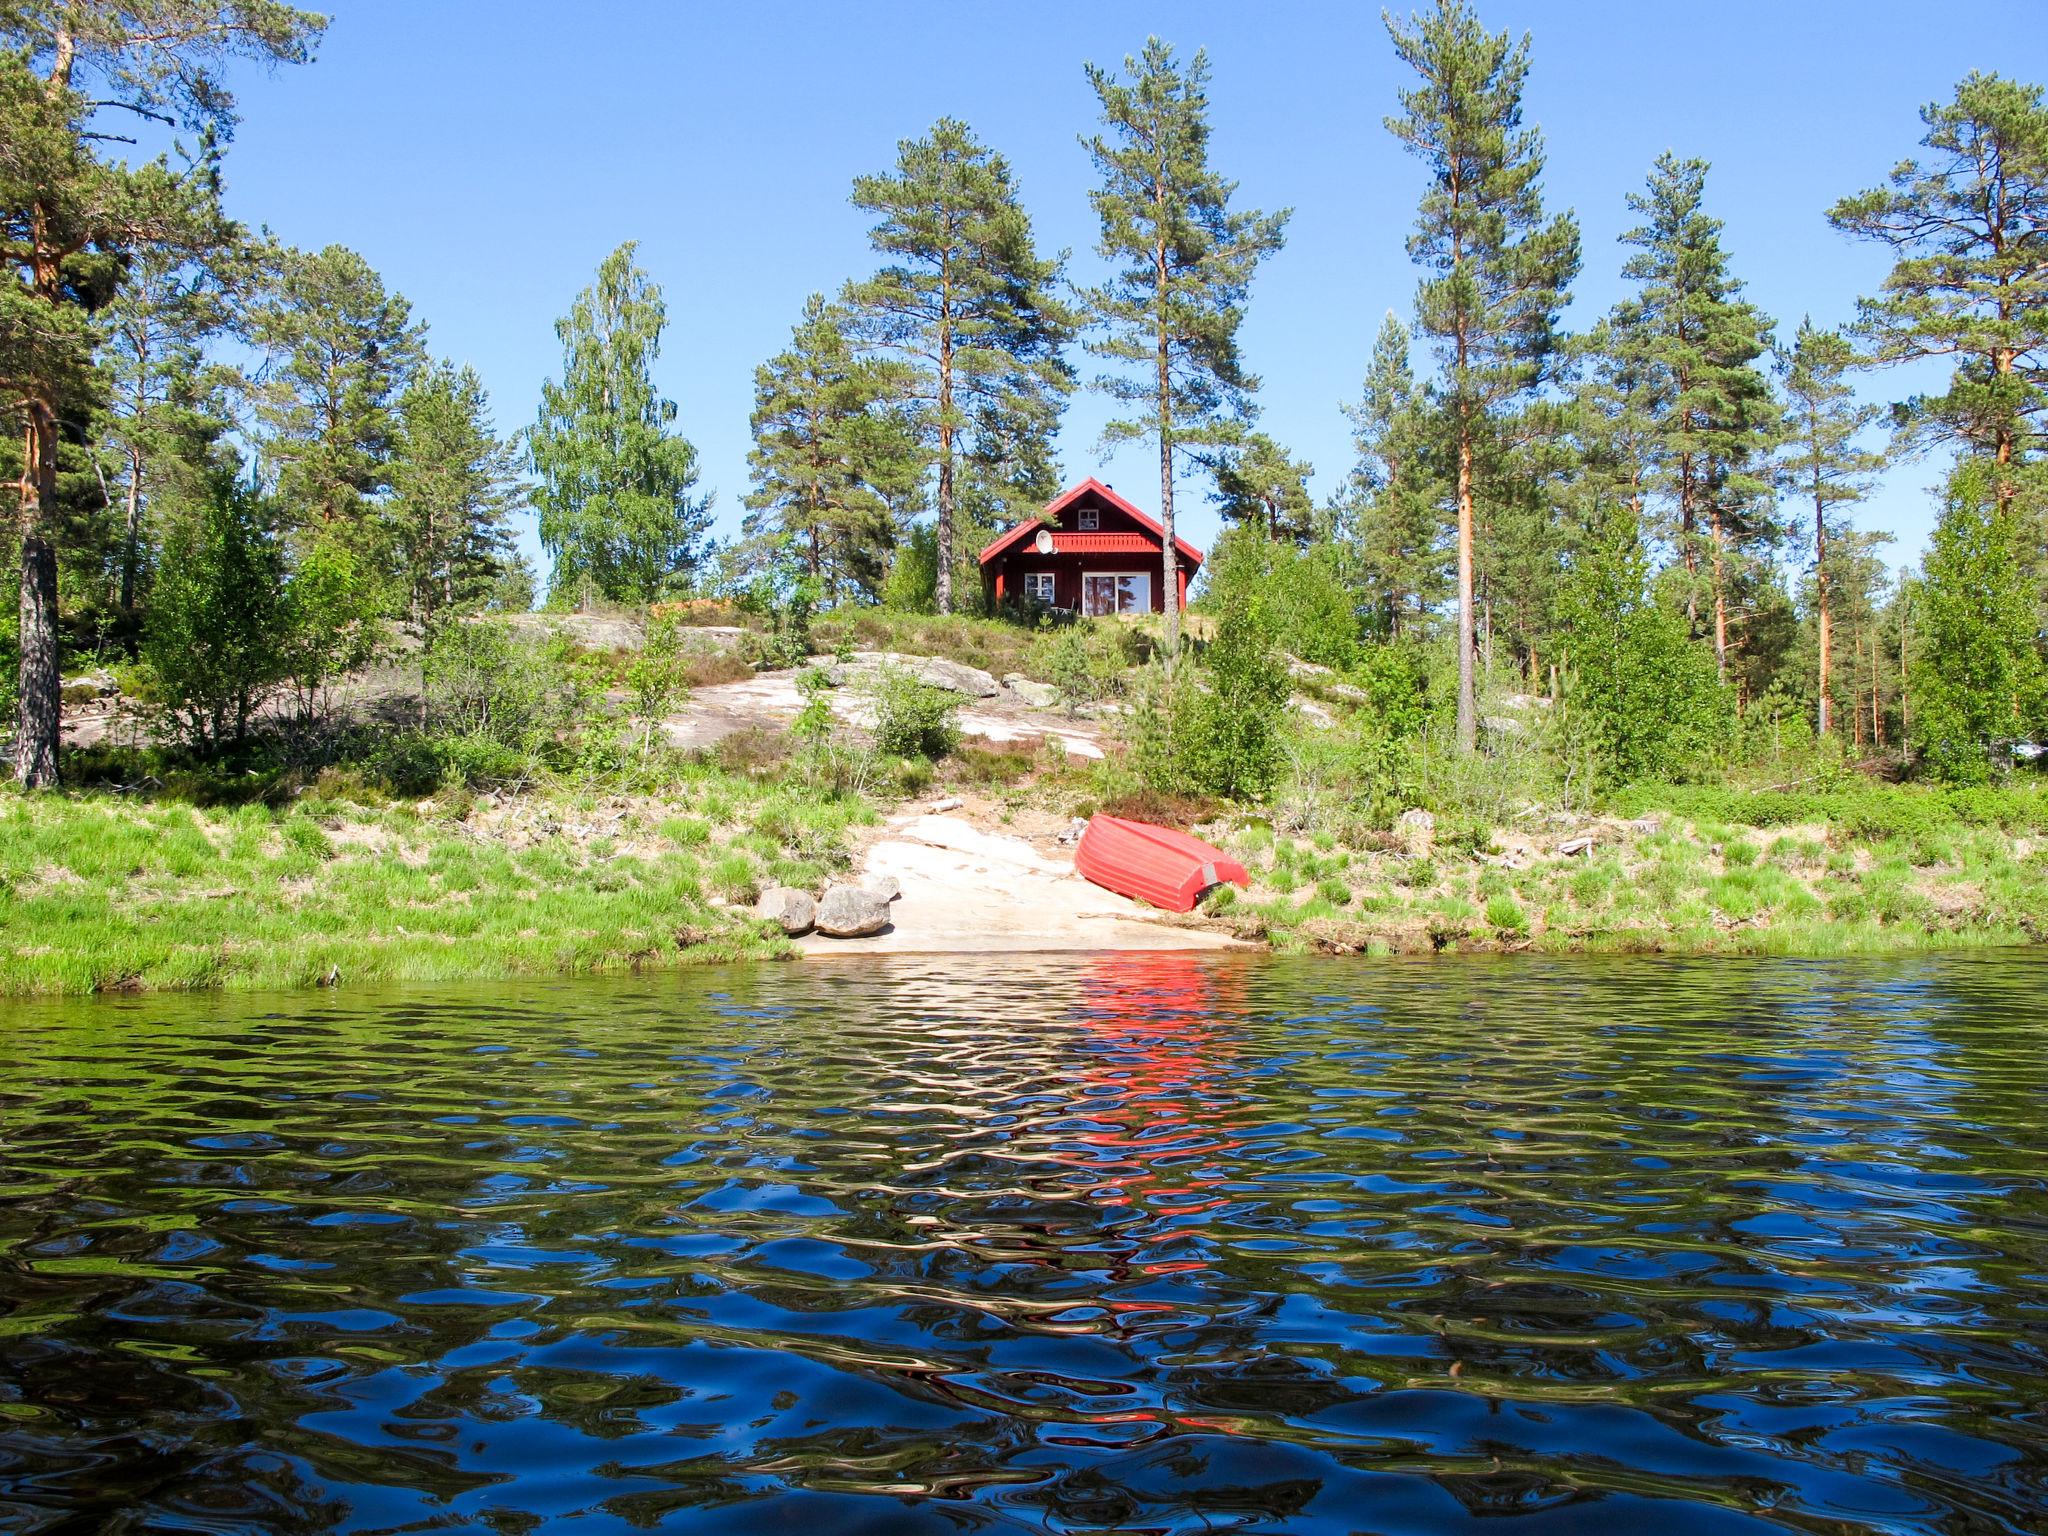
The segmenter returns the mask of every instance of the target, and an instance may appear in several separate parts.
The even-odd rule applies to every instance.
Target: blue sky
[[[1249,207],[1294,207],[1288,244],[1256,281],[1242,342],[1263,383],[1261,426],[1315,463],[1320,497],[1352,461],[1340,402],[1354,397],[1382,315],[1409,315],[1417,275],[1404,254],[1422,174],[1381,126],[1405,80],[1374,6],[1324,3],[1140,4],[1046,0],[1032,6],[911,3],[428,3],[417,0],[332,0],[332,23],[316,64],[238,81],[243,120],[227,169],[232,211],[298,245],[351,244],[411,300],[436,352],[479,369],[506,432],[525,424],[560,357],[552,326],[613,245],[632,238],[671,305],[659,383],[678,403],[726,532],[741,515],[753,367],[782,346],[805,298],[870,269],[865,220],[846,201],[853,177],[891,165],[898,141],[954,114],[1013,161],[1043,247],[1071,249],[1074,276],[1097,277],[1088,156],[1078,139],[1096,119],[1082,61],[1118,62],[1154,32],[1213,61],[1213,160]],[[1664,149],[1710,159],[1709,199],[1751,297],[1782,324],[1845,322],[1887,269],[1881,252],[1837,236],[1821,215],[1835,198],[1875,183],[1917,144],[1917,110],[1973,68],[2048,78],[2048,34],[2038,0],[1974,0],[1951,8],[1899,0],[1485,0],[1488,24],[1534,34],[1534,64],[1525,108],[1548,140],[1547,198],[1580,217],[1586,261],[1566,323],[1582,329],[1618,297],[1626,196]],[[1142,446],[1097,459],[1103,400],[1079,396],[1059,443],[1068,479],[1095,473],[1153,505],[1157,473]],[[1858,521],[1897,534],[1894,560],[1916,558],[1930,526],[1936,464],[1895,467]],[[1217,528],[1200,486],[1189,483],[1179,498],[1191,537],[1205,544]],[[1895,375],[1869,381],[1873,399],[1907,391]]]

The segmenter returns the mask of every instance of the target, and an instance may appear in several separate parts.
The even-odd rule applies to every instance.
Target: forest
[[[1504,814],[1506,784],[1560,801],[1658,786],[1992,785],[2032,773],[2048,723],[2048,104],[2039,85],[1973,72],[1818,217],[1883,251],[1890,271],[1841,332],[1759,309],[1723,240],[1709,165],[1667,152],[1623,198],[1633,220],[1618,252],[1586,251],[1573,215],[1546,202],[1544,134],[1523,113],[1534,47],[1451,0],[1385,22],[1409,81],[1384,118],[1412,162],[1414,292],[1386,317],[1346,411],[1357,455],[1334,495],[1317,500],[1238,343],[1259,270],[1284,250],[1291,210],[1261,210],[1210,153],[1211,60],[1154,38],[1116,65],[1084,65],[1100,117],[1077,125],[1095,168],[1093,259],[1043,249],[1011,163],[962,119],[940,119],[851,186],[875,265],[796,309],[786,345],[756,369],[745,519],[719,539],[686,423],[655,381],[669,311],[631,241],[611,253],[555,322],[562,358],[532,423],[498,423],[476,370],[435,354],[421,317],[351,248],[302,250],[226,215],[237,68],[312,65],[326,19],[272,0],[0,4],[0,206],[9,275],[0,299],[0,463],[20,494],[0,537],[20,579],[19,630],[0,639],[0,681],[16,789],[306,783],[324,772],[388,795],[646,775],[657,720],[697,683],[676,633],[728,619],[757,635],[756,666],[801,666],[820,626],[944,620],[969,654],[1020,630],[1070,700],[1119,709],[1126,787],[1248,804],[1318,795],[1368,829],[1416,805]],[[1184,633],[1172,603],[1149,638],[1018,605],[987,613],[975,553],[1061,489],[1057,429],[1077,390],[1114,403],[1104,440],[1157,450],[1157,510],[1171,535],[1177,495],[1206,494],[1225,520]],[[1924,561],[1894,573],[1860,503],[1885,465],[1914,459],[1941,479],[1939,519]],[[639,615],[650,641],[634,658],[575,655],[505,622],[534,610]],[[1324,669],[1360,707],[1311,743],[1285,703],[1302,669]],[[1561,317],[1586,263],[1617,263],[1627,295],[1576,331]],[[116,693],[137,728],[91,746],[66,742],[65,711]],[[1895,369],[1935,361],[1945,377],[1888,405],[1869,403]],[[414,680],[371,712],[350,681],[380,667]],[[530,513],[547,565],[534,571],[514,537]]]

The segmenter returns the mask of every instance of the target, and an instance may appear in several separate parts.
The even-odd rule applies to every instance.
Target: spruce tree
[[[833,604],[849,592],[870,600],[879,595],[898,527],[915,506],[926,463],[913,419],[903,406],[911,387],[905,364],[859,357],[849,334],[848,312],[813,294],[792,333],[791,346],[757,367],[749,465],[755,489],[747,496],[749,536],[788,538],[801,550],[810,575]]]
[[[1041,258],[1008,161],[979,142],[965,122],[941,119],[926,138],[901,142],[894,173],[858,178],[851,201],[877,219],[869,239],[886,263],[873,278],[848,285],[844,303],[855,313],[863,345],[899,360],[920,410],[917,418],[933,478],[938,542],[937,601],[940,612],[952,612],[962,466],[1025,463],[1023,470],[981,477],[976,489],[985,509],[1004,521],[1021,520],[1049,499],[1057,479],[1050,448],[1073,377],[1062,355],[1075,321],[1058,296],[1064,260]]]
[[[1252,432],[1234,449],[1216,457],[1211,463],[1217,488],[1214,499],[1223,517],[1233,523],[1257,528],[1268,540],[1305,545],[1314,533],[1315,506],[1305,483],[1314,472],[1311,464],[1295,457],[1266,433]]]
[[[530,461],[540,481],[534,493],[541,543],[553,560],[549,601],[559,603],[592,593],[614,602],[646,603],[687,586],[702,555],[711,501],[690,496],[698,475],[694,445],[672,429],[678,408],[658,392],[651,378],[667,316],[660,289],[634,261],[635,244],[627,241],[604,259],[592,284],[555,325],[564,353],[562,378],[544,382],[538,419],[526,437]]]
[[[87,314],[112,291],[116,257],[159,239],[168,220],[122,166],[100,159],[95,146],[122,135],[97,128],[98,113],[126,110],[225,136],[234,123],[233,100],[222,74],[234,58],[295,63],[309,58],[325,20],[273,0],[131,0],[126,5],[0,5],[0,237],[10,276],[0,287],[0,377],[8,380],[6,407],[23,424],[19,511],[20,615],[15,773],[24,788],[55,784],[61,721],[56,517],[60,412],[85,387],[93,353]]]
[[[1419,76],[1419,86],[1402,94],[1403,115],[1387,119],[1387,127],[1428,168],[1429,182],[1409,244],[1410,256],[1431,272],[1417,291],[1418,324],[1437,344],[1455,475],[1459,675],[1457,741],[1468,752],[1476,747],[1475,507],[1488,440],[1499,436],[1506,417],[1556,378],[1562,358],[1556,320],[1579,264],[1579,234],[1572,215],[1544,216],[1540,184],[1545,159],[1540,131],[1522,124],[1522,93],[1529,66],[1529,40],[1489,33],[1465,0],[1439,0],[1434,9],[1403,22],[1385,18],[1397,53]]]
[[[1097,253],[1117,268],[1107,282],[1084,293],[1099,330],[1088,349],[1122,369],[1102,377],[1098,386],[1129,410],[1104,427],[1104,444],[1151,438],[1157,445],[1164,549],[1162,573],[1166,662],[1170,669],[1179,649],[1174,491],[1176,465],[1238,441],[1252,416],[1257,379],[1244,368],[1237,341],[1250,283],[1259,262],[1282,247],[1288,210],[1271,215],[1229,207],[1236,186],[1210,168],[1206,53],[1199,50],[1184,69],[1168,44],[1154,36],[1139,57],[1124,60],[1127,81],[1091,63],[1086,74],[1101,106],[1104,132],[1086,140],[1101,181],[1090,197],[1101,227]]]
[[[423,327],[412,320],[409,302],[387,289],[381,277],[358,252],[333,244],[316,253],[275,246],[262,257],[259,295],[246,311],[243,328],[264,359],[248,388],[267,473],[297,549],[317,541],[334,543],[371,572],[394,575],[394,534],[381,503],[388,492],[398,427],[397,404],[424,359]]]
[[[1974,72],[1957,86],[1953,100],[1923,107],[1925,158],[1904,160],[1884,185],[1842,200],[1827,215],[1836,228],[1890,247],[1896,259],[1879,295],[1862,301],[1856,332],[1868,363],[1885,365],[1949,358],[1953,369],[1944,391],[1911,397],[1894,408],[1896,422],[1910,443],[1955,442],[1999,465],[1993,489],[2003,507],[2017,492],[2020,466],[2041,451],[2048,422],[2048,201],[2048,107],[2040,87]]]
[[[1358,459],[1339,500],[1347,522],[1347,537],[1376,627],[1390,639],[1423,630],[1430,610],[1443,594],[1442,558],[1438,537],[1443,487],[1435,475],[1429,448],[1429,424],[1425,398],[1417,386],[1410,359],[1411,337],[1407,328],[1389,311],[1377,335],[1359,402],[1343,407],[1352,424]]]
[[[1767,462],[1780,421],[1770,381],[1760,364],[1770,349],[1771,321],[1745,300],[1720,241],[1722,223],[1704,211],[1706,162],[1665,153],[1654,165],[1644,193],[1629,195],[1629,207],[1645,220],[1620,238],[1638,250],[1623,266],[1623,275],[1640,285],[1636,297],[1618,310],[1610,332],[1628,367],[1647,377],[1655,414],[1650,461],[1674,511],[1673,534],[1686,569],[1696,582],[1704,543],[1713,616],[1711,627],[1717,668],[1725,680],[1730,666],[1730,595],[1750,547],[1771,542],[1777,531],[1770,520]],[[1697,625],[1696,598],[1687,597]]]
[[[425,371],[400,398],[390,512],[407,615],[417,634],[427,638],[445,615],[485,608],[516,561],[508,518],[526,504],[515,451],[496,434],[484,386],[474,370],[442,362]]]
[[[1858,440],[1879,416],[1877,407],[1859,405],[1845,376],[1856,360],[1850,343],[1837,332],[1816,328],[1809,319],[1802,320],[1790,348],[1779,353],[1779,376],[1787,407],[1786,452],[1779,465],[1780,484],[1787,494],[1798,497],[1811,507],[1813,604],[1816,633],[1816,730],[1825,737],[1834,725],[1831,683],[1834,620],[1831,542],[1838,544],[1847,532],[1844,513],[1867,493],[1870,480],[1884,464],[1883,456],[1857,447]]]

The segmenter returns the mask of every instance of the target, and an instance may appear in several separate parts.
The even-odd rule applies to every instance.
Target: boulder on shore
[[[929,686],[952,692],[971,699],[992,698],[1001,693],[1002,685],[987,671],[945,659],[883,652],[856,652],[850,661],[838,662],[826,668],[827,679],[835,686],[857,685],[878,677],[884,667],[894,668]]]
[[[1060,702],[1060,691],[1054,685],[1030,679],[1018,673],[1010,673],[1004,679],[1004,686],[1022,702],[1036,708],[1052,708]]]
[[[881,932],[890,925],[889,902],[880,899],[872,892],[849,886],[835,886],[827,890],[816,905],[815,924],[818,932],[831,937],[845,938],[860,937]]]
[[[900,881],[895,876],[886,874],[867,877],[860,889],[886,904],[898,900],[902,894]]]
[[[776,922],[787,935],[794,937],[809,932],[816,923],[816,902],[808,892],[793,887],[773,887],[762,893],[755,907],[755,917]]]

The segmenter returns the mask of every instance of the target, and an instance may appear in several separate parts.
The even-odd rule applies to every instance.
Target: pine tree
[[[792,334],[791,346],[756,368],[750,468],[755,489],[746,497],[748,535],[787,537],[801,548],[810,575],[835,605],[849,591],[870,600],[879,595],[898,525],[915,505],[925,465],[914,422],[902,406],[911,386],[904,364],[859,357],[850,338],[848,312],[813,294]]]
[[[1465,751],[1476,747],[1475,504],[1481,493],[1476,477],[1488,438],[1499,433],[1501,418],[1554,379],[1562,359],[1555,322],[1579,263],[1579,230],[1569,213],[1545,219],[1539,185],[1545,158],[1539,130],[1522,127],[1521,97],[1529,65],[1529,41],[1489,33],[1465,0],[1439,0],[1435,9],[1403,23],[1386,18],[1396,52],[1420,77],[1418,88],[1402,93],[1403,116],[1386,119],[1389,130],[1427,165],[1430,178],[1408,251],[1434,275],[1423,280],[1416,299],[1420,330],[1436,339],[1455,467],[1459,675],[1456,739]]]
[[[1352,424],[1358,459],[1340,499],[1369,609],[1376,613],[1380,631],[1392,639],[1421,628],[1443,592],[1441,551],[1438,542],[1443,492],[1429,454],[1427,410],[1411,368],[1409,331],[1390,311],[1377,334],[1360,401],[1343,407]]]
[[[2048,680],[2033,608],[2016,552],[2015,510],[2000,497],[2001,465],[1994,459],[1963,462],[1951,477],[1947,506],[1935,531],[1914,599],[1922,627],[1909,673],[1915,745],[1937,775],[1956,782],[1980,782],[1989,776],[1997,746],[2048,725]]]
[[[935,485],[938,544],[938,610],[951,613],[963,459],[979,466],[1028,460],[1025,470],[984,476],[976,488],[984,507],[1009,522],[1028,515],[1049,499],[1056,476],[1050,448],[1073,377],[1062,355],[1075,320],[1058,296],[1064,259],[1041,259],[1008,162],[978,141],[965,123],[949,118],[936,123],[926,138],[901,142],[894,174],[862,177],[855,182],[853,204],[878,218],[869,239],[887,263],[873,278],[847,286],[844,303],[855,313],[864,345],[902,361],[912,395],[922,406],[918,419]]]
[[[427,638],[444,615],[481,609],[491,601],[516,559],[508,517],[525,505],[525,487],[520,478],[514,449],[496,435],[484,386],[473,369],[443,362],[428,369],[407,388],[398,405],[398,434],[391,475],[393,493],[390,510],[407,615],[417,634]]]
[[[59,412],[83,388],[92,350],[87,314],[111,289],[113,258],[156,240],[166,220],[124,169],[99,159],[92,146],[110,137],[93,126],[99,112],[125,109],[224,135],[233,123],[233,99],[222,78],[224,66],[237,57],[294,63],[309,58],[325,21],[274,0],[129,0],[124,5],[0,6],[0,239],[10,277],[0,285],[0,403],[23,423],[18,532],[21,565],[19,671],[14,757],[17,781],[26,788],[55,784],[61,721],[56,530]]]
[[[1100,330],[1089,351],[1127,369],[1104,376],[1099,387],[1131,410],[1104,427],[1105,445],[1151,437],[1158,447],[1163,554],[1164,652],[1170,669],[1179,649],[1174,493],[1176,463],[1236,442],[1251,418],[1258,379],[1244,369],[1237,340],[1252,277],[1259,262],[1282,247],[1289,211],[1270,215],[1229,207],[1236,186],[1210,169],[1206,53],[1199,50],[1183,70],[1167,42],[1150,37],[1141,56],[1124,60],[1127,82],[1090,63],[1086,73],[1101,105],[1105,133],[1086,139],[1101,181],[1090,197],[1101,226],[1097,253],[1118,267],[1106,283],[1084,294]]]
[[[1258,528],[1271,541],[1306,545],[1314,531],[1315,508],[1306,483],[1314,471],[1310,463],[1296,458],[1266,433],[1252,432],[1234,449],[1217,456],[1211,463],[1217,488],[1213,498],[1225,520]]]
[[[1856,330],[1870,364],[1885,365],[1949,358],[1954,368],[1944,392],[1914,396],[1894,407],[1895,420],[1910,443],[1957,442],[2000,466],[1994,493],[2007,506],[2017,493],[2017,467],[2040,452],[2048,425],[2048,237],[2048,107],[2041,88],[1975,72],[1959,84],[1952,101],[1923,107],[1925,160],[1908,159],[1892,170],[1887,185],[1838,201],[1827,216],[1839,230],[1886,244],[1897,256],[1879,296],[1862,300]]]
[[[1833,639],[1831,540],[1839,542],[1848,530],[1842,514],[1866,494],[1870,479],[1883,467],[1883,456],[1857,447],[1858,438],[1877,420],[1877,407],[1859,405],[1845,377],[1855,360],[1852,347],[1839,333],[1814,327],[1810,319],[1802,320],[1791,347],[1779,353],[1779,375],[1787,406],[1787,450],[1779,465],[1779,482],[1788,495],[1800,496],[1812,509],[1813,548],[1812,577],[1817,650],[1816,729],[1824,737],[1834,728],[1831,683]]]
[[[119,457],[123,513],[119,555],[118,602],[123,614],[134,614],[148,546],[148,523],[157,480],[203,475],[214,446],[228,429],[228,407],[205,353],[230,323],[229,273],[240,264],[244,233],[220,214],[217,148],[209,135],[193,165],[176,174],[162,161],[144,167],[137,176],[158,184],[145,195],[167,209],[182,207],[185,217],[181,238],[147,244],[129,254],[119,291],[97,319],[109,387],[106,438]]]
[[[316,540],[332,542],[368,571],[394,575],[395,541],[382,502],[388,492],[398,427],[397,405],[424,359],[423,326],[413,323],[409,302],[387,289],[381,277],[356,251],[333,244],[313,254],[276,246],[262,255],[260,292],[245,314],[243,327],[264,361],[247,386],[268,478],[298,550]]]
[[[538,421],[528,434],[528,449],[539,483],[535,493],[541,543],[553,560],[549,600],[560,603],[589,591],[615,602],[646,603],[687,585],[701,558],[711,501],[690,496],[698,475],[694,445],[672,429],[677,407],[658,393],[651,378],[667,316],[660,289],[634,261],[635,243],[626,242],[604,259],[593,285],[583,291],[555,329],[564,349],[563,378],[544,382]]]
[[[1768,378],[1758,363],[1770,349],[1771,321],[1743,298],[1720,240],[1722,222],[1704,212],[1705,161],[1664,154],[1654,165],[1644,193],[1629,196],[1629,207],[1646,221],[1620,238],[1639,251],[1624,264],[1623,275],[1641,285],[1635,298],[1618,309],[1610,332],[1630,368],[1647,377],[1654,418],[1650,461],[1675,511],[1673,533],[1688,574],[1697,579],[1702,541],[1708,558],[1715,662],[1724,680],[1730,668],[1730,593],[1748,547],[1772,540],[1766,466],[1780,420]]]

